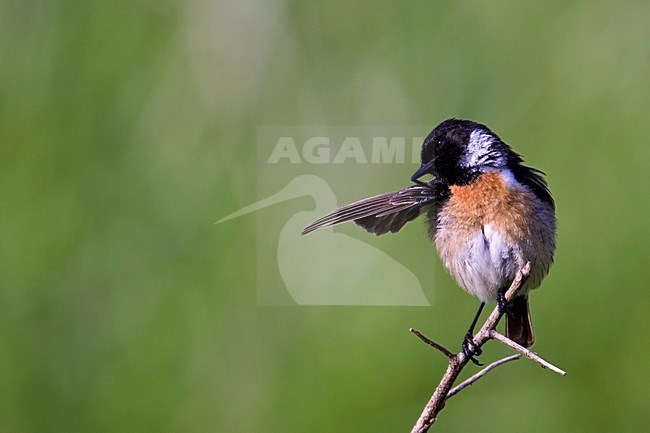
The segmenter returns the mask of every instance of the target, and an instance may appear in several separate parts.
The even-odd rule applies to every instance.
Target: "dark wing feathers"
[[[415,219],[420,215],[421,206],[411,207],[403,210],[390,213],[385,213],[374,216],[370,216],[353,221],[359,226],[371,233],[378,235],[384,234],[389,232],[395,233],[401,229],[406,223]]]
[[[554,210],[555,208],[555,204],[544,177],[545,173],[537,169],[521,165],[520,165],[513,170],[515,178],[524,185],[528,186],[539,199],[551,205]]]
[[[338,209],[313,222],[303,230],[301,234],[306,234],[323,227],[352,221],[369,232],[379,235],[384,234],[390,231],[394,233],[401,229],[406,223],[418,217],[424,207],[428,207],[435,204],[440,196],[439,191],[431,186],[414,185],[399,191],[379,195],[361,200]]]

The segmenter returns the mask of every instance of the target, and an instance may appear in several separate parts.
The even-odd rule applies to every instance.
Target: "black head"
[[[436,126],[423,142],[421,157],[421,166],[414,174],[410,180],[415,181],[426,174],[432,174],[445,183],[453,185],[462,185],[470,182],[482,172],[492,169],[509,168],[520,163],[521,159],[514,151],[486,126],[469,120],[449,119]]]

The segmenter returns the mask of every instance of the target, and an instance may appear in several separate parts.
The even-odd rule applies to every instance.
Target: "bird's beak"
[[[426,164],[421,165],[412,176],[410,180],[413,182],[415,182],[420,178],[426,174],[430,173],[430,171],[433,166],[433,161],[430,162]]]

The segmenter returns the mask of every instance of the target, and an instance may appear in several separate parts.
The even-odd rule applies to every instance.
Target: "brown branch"
[[[450,351],[443,346],[433,341],[419,332],[419,331],[413,328],[410,328],[409,331],[415,335],[421,340],[428,345],[438,350],[449,359],[450,359],[456,355]]]
[[[443,377],[410,433],[425,433],[436,420],[438,414],[444,407],[446,400],[497,366],[492,364],[478,374],[468,380],[452,390],[453,384],[465,366],[471,360],[462,351],[457,354],[449,356],[449,351],[416,331],[415,334],[426,343],[442,352],[449,358],[449,364]],[[496,306],[483,325],[473,338],[475,344],[478,349],[491,339],[501,340],[496,335],[496,328],[503,314]],[[505,294],[505,300],[510,301],[517,295],[523,283],[528,276],[530,271],[529,261],[516,275],[511,285]],[[520,346],[526,353],[507,343],[506,344],[533,360],[533,353]],[[563,371],[542,360],[545,364],[544,366],[558,372]],[[496,361],[500,365],[508,361],[500,360],[505,362]]]

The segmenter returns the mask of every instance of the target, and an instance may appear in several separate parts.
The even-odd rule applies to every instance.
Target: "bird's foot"
[[[475,344],[472,333],[468,332],[465,336],[461,348],[462,352],[468,359],[472,361],[475,365],[482,366],[483,364],[478,361],[474,356],[480,356],[482,353],[482,349]]]
[[[514,315],[513,305],[514,305],[513,301],[506,300],[504,291],[498,291],[496,300],[498,309],[501,314],[505,314],[512,318]]]

